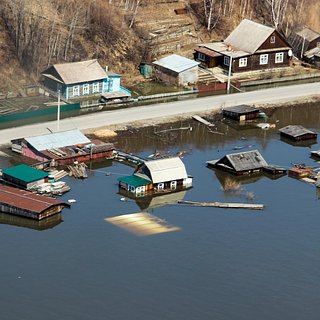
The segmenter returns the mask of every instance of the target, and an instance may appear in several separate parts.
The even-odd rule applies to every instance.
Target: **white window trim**
[[[94,93],[98,93],[99,91],[99,82],[94,82],[92,85],[92,92]]]
[[[89,94],[89,90],[90,90],[89,84],[83,84],[83,89],[82,87],[83,93],[83,95],[85,95]]]
[[[282,52],[278,52],[280,53],[276,53],[275,56],[275,63],[283,63],[284,59],[284,53]]]
[[[198,59],[202,61],[205,61],[205,54],[201,52],[198,52]]]
[[[271,36],[270,41],[270,43],[274,44],[276,41],[276,37],[275,36]]]
[[[239,67],[246,67],[247,65],[247,59],[248,61],[247,57],[243,58],[240,58],[239,61]]]
[[[80,89],[78,84],[77,86],[73,86],[73,94],[74,98],[75,96],[79,96],[80,94]]]
[[[230,62],[230,57],[228,56],[224,56],[224,64],[225,66],[229,66]]]
[[[262,54],[261,53],[260,58],[259,64],[262,65],[267,65],[268,63],[268,54]]]

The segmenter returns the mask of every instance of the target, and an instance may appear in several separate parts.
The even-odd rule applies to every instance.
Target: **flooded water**
[[[226,135],[208,133],[204,126],[191,120],[186,123],[171,124],[166,127],[192,125],[193,131],[173,131],[160,137],[154,134],[154,128],[129,132],[118,140],[118,148],[146,157],[156,150],[171,154],[182,151],[188,152],[183,157],[188,173],[194,177],[194,187],[186,192],[157,199],[119,201],[123,195],[118,195],[117,178],[124,174],[131,174],[134,169],[119,163],[104,161],[91,164],[90,177],[83,181],[65,178],[72,190],[63,196],[65,200],[73,198],[78,201],[63,212],[62,216],[45,224],[38,225],[0,215],[0,251],[1,257],[0,320],[96,319],[182,320],[207,319],[223,320],[318,319],[320,312],[319,300],[320,292],[320,200],[316,187],[286,176],[276,179],[260,176],[237,179],[242,187],[236,192],[224,192],[222,186],[227,176],[206,167],[205,161],[219,158],[240,148],[244,151],[258,149],[267,162],[288,167],[293,163],[303,163],[313,166],[319,166],[310,156],[310,151],[320,149],[320,144],[297,146],[285,142],[280,139],[277,129],[289,124],[300,124],[320,132],[320,105],[306,109],[291,107],[270,111],[269,122],[278,124],[276,129],[262,130],[252,125],[240,126],[217,121],[217,131]],[[143,212],[165,225],[175,226],[171,232],[142,236],[109,222],[115,216]],[[210,201],[260,203],[266,206],[264,211],[256,211],[195,207],[168,203],[179,199],[198,201]],[[14,165],[19,159],[0,157],[0,167]]]

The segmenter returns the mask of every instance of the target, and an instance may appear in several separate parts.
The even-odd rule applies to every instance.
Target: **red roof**
[[[47,209],[53,206],[60,205],[65,205],[65,203],[61,201],[32,193],[28,191],[3,185],[0,185],[0,203],[9,205],[34,212],[40,214]]]

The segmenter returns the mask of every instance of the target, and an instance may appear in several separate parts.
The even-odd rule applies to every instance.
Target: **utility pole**
[[[229,66],[228,75],[227,90],[227,94],[231,93],[230,92],[231,75],[232,63],[232,56],[230,56],[229,59]]]
[[[58,102],[57,117],[57,131],[61,130],[60,129],[60,90],[58,90]]]

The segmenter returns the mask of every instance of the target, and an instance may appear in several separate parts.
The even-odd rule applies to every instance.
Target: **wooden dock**
[[[215,125],[209,122],[201,117],[197,115],[192,116],[193,119],[209,127],[211,127],[215,126]]]
[[[232,203],[212,202],[199,202],[182,200],[177,202],[180,204],[186,204],[195,206],[206,207],[216,207],[220,208],[239,209],[243,209],[258,210],[262,210],[264,209],[264,205],[262,204],[250,204],[236,203]]]

